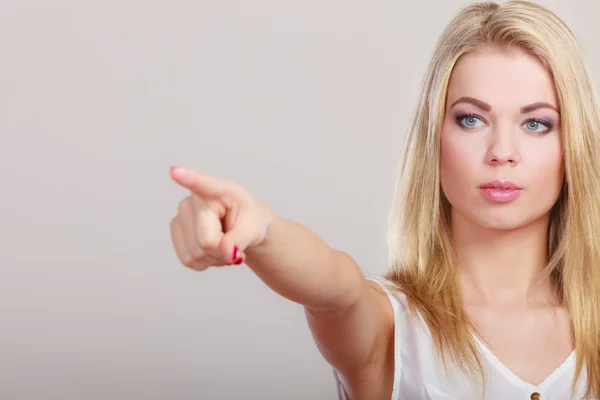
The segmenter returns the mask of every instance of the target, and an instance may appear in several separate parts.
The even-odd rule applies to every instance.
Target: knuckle
[[[188,207],[188,202],[187,198],[179,202],[178,209],[178,214],[181,215],[185,213],[187,211]]]
[[[213,252],[219,248],[220,240],[220,236],[222,229],[220,222],[214,218],[214,214],[210,216],[205,216],[197,219],[195,229],[195,245],[207,252]]]
[[[204,262],[195,262],[190,265],[191,270],[192,269],[198,271],[203,271],[207,269],[210,265],[210,263]]]
[[[207,239],[209,240],[201,241],[199,239],[199,244],[203,249],[204,251],[208,252],[213,253],[219,250],[219,242],[213,239]]]
[[[203,260],[205,257],[206,253],[205,252],[202,248],[197,247],[197,248],[192,249],[189,251],[190,255],[189,256],[191,260],[192,263],[204,261]]]
[[[185,266],[189,268],[190,269],[196,271],[202,271],[205,269],[198,264],[190,264]]]
[[[193,266],[194,261],[192,257],[190,256],[184,256],[186,257],[182,257],[181,260],[182,264],[187,267],[191,267],[192,264]]]
[[[206,208],[206,200],[203,198],[195,194],[191,196],[190,197],[190,201],[197,210],[201,210],[205,208]]]

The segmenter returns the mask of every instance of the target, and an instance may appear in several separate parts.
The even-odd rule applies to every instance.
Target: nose
[[[517,140],[517,132],[507,127],[496,126],[492,131],[486,157],[486,162],[490,165],[497,166],[507,164],[512,166],[517,165],[520,161],[520,155]]]

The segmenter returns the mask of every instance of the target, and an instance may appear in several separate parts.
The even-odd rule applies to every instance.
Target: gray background
[[[399,146],[415,104],[419,83],[436,38],[463,0],[406,1],[155,0],[53,1],[1,0],[0,5],[0,143],[1,198],[0,251],[0,399],[333,399],[332,372],[313,344],[301,307],[277,296],[243,266],[197,273],[180,265],[170,244],[169,223],[186,192],[169,179],[169,166],[179,164],[236,180],[282,215],[308,225],[334,246],[353,254],[366,273],[381,273],[386,269],[384,227],[390,201]],[[543,1],[570,25],[581,42],[596,80],[600,79],[600,3],[595,0]]]

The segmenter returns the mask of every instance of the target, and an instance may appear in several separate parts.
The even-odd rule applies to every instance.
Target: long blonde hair
[[[450,233],[449,204],[442,191],[439,178],[440,133],[444,117],[447,86],[454,65],[461,56],[488,48],[504,50],[523,49],[545,66],[553,77],[560,107],[565,174],[564,184],[557,202],[551,212],[548,236],[550,262],[541,279],[553,279],[558,286],[560,301],[569,310],[577,356],[575,384],[585,366],[587,374],[587,396],[600,397],[600,234],[600,109],[590,75],[577,42],[569,28],[554,13],[539,5],[524,1],[509,1],[505,3],[484,2],[465,6],[457,13],[439,38],[423,81],[421,95],[414,118],[408,131],[399,169],[399,178],[391,209],[389,231],[390,269],[386,276],[406,295],[411,310],[424,320],[431,332],[437,350],[445,364],[452,359],[464,372],[484,374],[484,366],[472,333],[477,330],[464,311],[457,275],[457,264]]]

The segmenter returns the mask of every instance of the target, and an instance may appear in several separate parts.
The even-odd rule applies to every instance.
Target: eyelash
[[[531,122],[536,122],[542,125],[548,129],[544,132],[530,132],[532,133],[541,136],[549,133],[553,129],[553,124],[547,121],[535,118],[530,118],[524,121],[525,124]],[[457,114],[455,118],[456,122],[462,129],[469,130],[473,129],[462,124],[461,121],[466,118],[475,118],[481,121],[485,121],[483,118],[476,114],[468,113],[461,114]]]

